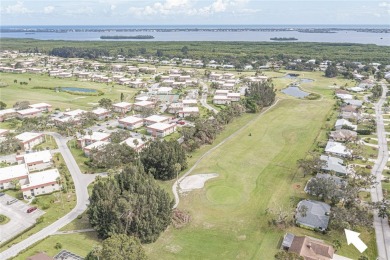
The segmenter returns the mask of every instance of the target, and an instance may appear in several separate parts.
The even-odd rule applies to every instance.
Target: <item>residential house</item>
[[[0,168],[0,190],[5,189],[13,188],[14,186],[12,183],[13,180],[19,180],[19,185],[24,185],[28,180],[28,169],[26,165],[24,164],[19,164],[21,165],[16,165]]]
[[[338,119],[335,124],[335,129],[338,130],[339,130],[343,128],[343,126],[347,126],[354,130],[357,130],[357,126],[352,124],[351,122],[345,119]]]
[[[44,142],[44,134],[40,133],[25,132],[16,136],[15,137],[20,143],[22,149],[26,150],[30,150],[31,149],[35,146]]]
[[[216,96],[216,94],[213,98],[213,103],[216,104],[222,105],[226,105],[231,103],[231,99],[229,97],[225,96]]]
[[[157,90],[157,94],[162,95],[166,95],[171,94],[172,90],[172,87],[159,87]]]
[[[41,110],[43,112],[50,112],[52,109],[52,105],[45,103],[35,103],[37,104],[32,104],[28,106],[31,108],[33,108]]]
[[[347,185],[347,181],[343,180],[345,179],[333,175],[321,173],[317,173],[317,174],[315,177],[316,180],[321,179],[328,180],[334,183],[339,191],[340,191],[346,187]],[[311,191],[309,187],[308,187],[311,182],[314,181],[314,177],[308,181],[306,186],[305,186],[304,190],[306,193],[310,193],[312,195],[319,196],[319,194],[315,194],[315,191]],[[332,198],[329,195],[328,199]]]
[[[97,108],[91,111],[94,115],[96,115],[98,119],[99,120],[103,120],[111,117],[111,111],[107,109],[103,108]]]
[[[32,153],[29,153],[21,155],[16,155],[16,159],[19,164],[26,164],[27,168],[28,168],[29,172],[38,171],[50,168],[53,166],[53,162],[51,153],[48,149],[43,151],[36,152]]]
[[[0,129],[0,137],[5,136],[9,133],[9,130],[7,129]]]
[[[232,102],[236,102],[240,101],[241,95],[240,93],[228,93],[227,96]]]
[[[133,138],[131,137],[121,142],[121,144],[125,144],[129,146],[135,150],[136,152],[140,152],[144,147],[145,149],[146,144],[143,140],[138,138]]]
[[[312,200],[303,200],[298,203],[296,212],[295,217],[296,223],[298,226],[310,229],[317,229],[321,231],[327,230],[330,217],[330,211],[331,207],[326,203]]]
[[[23,196],[26,198],[33,196],[39,196],[37,195],[48,194],[60,190],[61,186],[59,182],[60,175],[58,169],[49,169],[49,170],[32,173],[28,175],[28,183],[21,186],[21,191],[23,192]]]
[[[32,108],[29,108],[25,109],[16,111],[17,115],[17,116],[19,119],[32,118],[36,117],[41,116],[42,111],[40,109]]]
[[[332,131],[331,131],[329,136],[332,140],[340,142],[352,141],[356,141],[357,139],[357,132],[346,129],[338,129],[340,130]]]
[[[154,108],[155,104],[154,102],[150,101],[142,101],[134,103],[134,110],[137,111],[142,111],[149,108]]]
[[[340,175],[344,175],[348,174],[347,168],[344,164],[343,166],[343,160],[339,158],[330,156],[328,155],[321,155],[319,159],[325,162],[321,169],[324,171],[337,173],[335,174]]]
[[[17,115],[16,110],[13,108],[8,109],[0,110],[0,122],[2,122],[8,119],[11,119],[16,117]]]
[[[214,95],[217,96],[227,96],[231,91],[229,90],[219,89],[215,91]]]
[[[77,139],[77,140],[79,147],[84,148],[84,147],[99,141],[109,141],[110,135],[111,134],[100,132],[92,132],[92,134],[88,134],[81,137]]]
[[[130,111],[131,111],[132,107],[132,104],[127,102],[119,102],[121,103],[116,103],[111,106],[113,107],[114,111],[119,113],[124,114]]]
[[[88,112],[86,111],[81,109],[77,109],[75,110],[64,112],[64,115],[67,116],[74,118],[80,117],[83,114]]]
[[[328,142],[325,148],[325,152],[329,154],[332,154],[343,157],[348,157],[351,155],[351,151],[349,151],[343,143],[331,141],[328,141]]]
[[[147,132],[153,136],[154,137],[164,137],[174,132],[176,128],[175,124],[160,123],[157,123],[147,126]]]
[[[336,94],[337,97],[344,100],[349,100],[353,99],[353,96],[350,94]]]
[[[118,120],[119,124],[119,127],[124,128],[128,128],[126,129],[133,130],[139,128],[143,126],[143,122],[144,120],[143,118],[139,118],[134,116],[129,116]]]
[[[93,149],[101,150],[102,149],[107,145],[111,143],[110,142],[104,141],[98,141],[96,142],[95,142],[89,145],[84,147],[83,149],[85,156],[89,157],[90,154]]]
[[[168,109],[168,113],[176,114],[177,113],[181,111],[182,111],[184,105],[182,104],[184,103],[171,103],[170,105],[169,103]]]
[[[183,107],[192,107],[197,106],[197,100],[195,99],[185,99],[182,101]]]
[[[198,116],[199,114],[199,108],[197,107],[183,107],[181,111],[179,111],[179,117],[185,117],[194,116]]]
[[[163,116],[157,115],[153,115],[146,118],[144,118],[144,125],[147,126],[157,123],[169,123],[169,122],[171,118]]]
[[[344,102],[345,104],[355,106],[357,108],[358,108],[362,107],[363,103],[364,102],[360,100],[350,99],[345,99]]]

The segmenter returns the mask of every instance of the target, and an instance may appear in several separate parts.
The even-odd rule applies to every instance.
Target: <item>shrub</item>
[[[56,249],[61,249],[62,248],[62,244],[59,242],[57,242],[54,247]]]

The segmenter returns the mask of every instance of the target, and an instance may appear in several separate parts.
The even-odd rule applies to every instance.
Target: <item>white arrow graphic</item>
[[[347,240],[347,244],[350,245],[351,243],[358,249],[360,253],[363,253],[367,248],[367,247],[363,241],[359,238],[360,233],[355,232],[347,229],[345,229],[346,238]]]

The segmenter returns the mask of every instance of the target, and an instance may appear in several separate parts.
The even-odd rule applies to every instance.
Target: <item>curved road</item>
[[[382,114],[382,106],[386,99],[387,88],[385,84],[382,84],[382,95],[379,101],[375,105],[375,111],[377,124],[378,150],[378,157],[372,170],[372,174],[376,176],[376,180],[378,183],[375,187],[371,189],[371,197],[373,202],[383,201],[382,184],[381,186],[382,173],[388,162],[389,154],[386,137]],[[386,260],[390,259],[390,230],[387,218],[379,218],[376,210],[374,213],[374,225],[376,237],[377,246],[378,250],[378,260]]]
[[[234,137],[245,128],[251,124],[254,121],[258,119],[258,117],[265,113],[270,109],[274,107],[279,101],[281,99],[279,99],[273,104],[267,108],[263,111],[256,117],[247,123],[229,136],[222,140],[219,144],[212,148],[202,155],[188,171],[181,177],[176,181],[174,183],[172,187],[172,191],[174,195],[175,201],[173,208],[177,208],[178,204],[179,204],[180,200],[178,192],[178,186],[182,180],[190,174],[198,165],[202,160],[205,157],[222,145],[227,141]]]
[[[207,109],[212,111],[216,113],[218,113],[218,110],[208,104],[207,103],[207,95],[208,89],[207,84],[202,81],[200,81],[200,83],[202,86],[202,95],[200,99],[201,105]]]
[[[0,253],[0,259],[8,259],[14,257],[23,250],[37,242],[53,234],[72,221],[79,215],[85,211],[89,202],[89,198],[87,186],[95,179],[96,175],[86,175],[82,174],[75,160],[67,146],[67,139],[56,133],[44,133],[54,137],[61,153],[72,177],[74,183],[77,199],[77,205],[70,212],[58,220],[22,241],[14,245],[8,249]]]

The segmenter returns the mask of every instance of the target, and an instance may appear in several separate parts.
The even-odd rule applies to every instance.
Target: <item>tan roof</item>
[[[306,260],[330,260],[333,258],[334,250],[332,246],[326,244],[321,241],[311,238],[305,236],[299,237],[300,236],[295,236],[291,246],[288,251],[296,253],[301,256]]]
[[[48,254],[42,253],[38,253],[38,254],[28,257],[27,260],[53,260],[54,258],[47,255]]]

